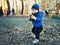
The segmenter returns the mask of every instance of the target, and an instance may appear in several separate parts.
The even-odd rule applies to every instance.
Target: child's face
[[[33,14],[38,13],[38,10],[34,9],[32,9],[32,12]]]

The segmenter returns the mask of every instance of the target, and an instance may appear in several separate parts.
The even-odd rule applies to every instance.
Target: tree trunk
[[[21,1],[22,2],[22,6],[21,15],[23,15],[24,7],[24,3],[25,2]]]
[[[8,0],[7,1],[8,9],[10,9],[10,5]]]

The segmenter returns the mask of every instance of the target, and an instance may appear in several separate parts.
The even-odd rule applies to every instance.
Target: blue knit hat
[[[33,4],[32,6],[32,10],[33,9],[39,10],[39,5],[37,4]]]

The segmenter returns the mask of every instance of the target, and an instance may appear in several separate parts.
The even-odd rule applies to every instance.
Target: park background
[[[0,17],[0,45],[60,45],[60,0],[0,0],[0,5],[2,6],[2,10],[4,14],[1,16]],[[36,3],[39,4],[40,8],[41,9],[39,10],[44,12],[43,17],[43,30],[40,35],[40,42],[37,44],[33,44],[32,41],[34,35],[33,35],[31,31],[32,27],[33,27],[31,22],[29,21],[29,17],[27,16],[30,16],[31,12],[31,6]],[[45,13],[45,9],[46,11],[47,7],[49,7],[49,15],[46,15]],[[8,17],[7,16],[7,10],[9,9],[11,11]],[[15,14],[12,14],[12,11],[14,8]]]
[[[0,0],[0,5],[2,5],[2,9],[4,13],[5,17],[6,15],[5,10],[6,12],[9,8],[11,12],[10,11],[10,16],[12,16],[12,11],[14,8],[15,14],[15,16],[19,16],[23,15],[24,16],[29,16],[30,13],[31,15],[31,6],[35,3],[39,4],[40,8],[40,10],[41,10],[45,11],[47,8],[48,7],[50,11],[49,12],[49,16],[51,17],[57,15],[57,12],[59,17],[60,15],[60,0]],[[16,15],[16,14],[17,14],[18,15]]]

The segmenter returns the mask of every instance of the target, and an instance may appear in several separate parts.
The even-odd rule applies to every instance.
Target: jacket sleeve
[[[43,16],[43,12],[39,13],[37,17],[36,16],[36,21],[41,21]]]

